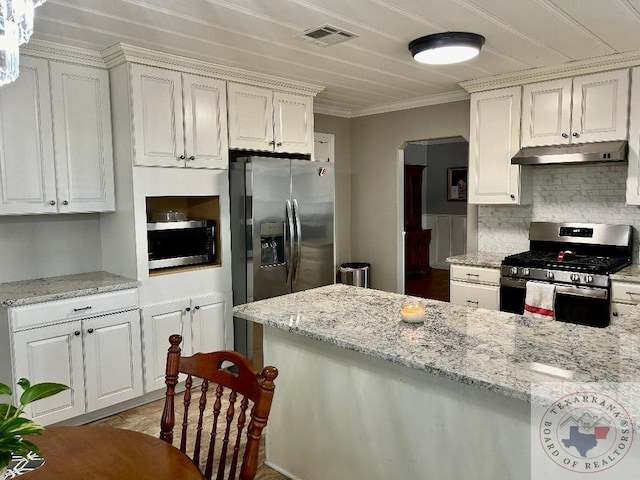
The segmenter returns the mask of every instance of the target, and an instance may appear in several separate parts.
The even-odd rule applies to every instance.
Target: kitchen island
[[[425,324],[410,324],[400,321],[400,303],[407,296],[343,285],[333,285],[235,307],[233,315],[265,325],[264,347],[265,363],[276,365],[280,371],[267,436],[267,463],[292,477],[305,480],[361,478],[372,479],[404,478],[409,479],[529,479],[531,451],[530,403],[532,382],[640,382],[640,311],[629,314],[624,323],[601,329],[529,319],[518,315],[464,307],[426,299]]]

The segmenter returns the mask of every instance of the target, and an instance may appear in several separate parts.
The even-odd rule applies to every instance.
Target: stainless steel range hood
[[[603,142],[579,144],[554,146],[532,147],[522,148],[511,160],[511,164],[528,165],[562,164],[577,163],[594,163],[617,162],[627,161],[627,154],[628,150],[627,141],[611,141],[609,142]]]

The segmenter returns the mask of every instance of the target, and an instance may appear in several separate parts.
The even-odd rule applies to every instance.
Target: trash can
[[[344,263],[340,265],[339,272],[339,283],[368,288],[370,285],[370,264],[361,262],[353,262],[349,263]]]

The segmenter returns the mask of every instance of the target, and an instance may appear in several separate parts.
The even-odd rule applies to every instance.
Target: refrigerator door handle
[[[293,199],[293,216],[295,220],[295,240],[296,238],[295,257],[296,255],[293,274],[292,283],[295,283],[299,273],[301,258],[301,224],[297,199]]]
[[[287,199],[285,204],[286,216],[284,241],[285,243],[285,253],[286,263],[285,267],[286,275],[286,284],[289,285],[293,282],[293,274],[294,266],[293,262],[294,258],[293,250],[294,234],[294,226],[291,200]]]

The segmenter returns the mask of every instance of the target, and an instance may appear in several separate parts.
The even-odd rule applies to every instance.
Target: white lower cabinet
[[[182,355],[191,355],[198,352],[208,352],[226,349],[227,326],[231,305],[231,294],[226,292],[211,294],[142,307],[142,319],[144,366],[144,383],[146,392],[157,390],[165,387],[165,375],[167,351],[169,347],[169,337],[174,334],[179,334],[183,336]]]
[[[142,363],[140,339],[140,319],[137,304],[137,291],[131,290],[108,294],[104,294],[10,308],[5,311],[11,332],[10,339],[12,355],[11,364],[12,375],[1,366],[3,379],[9,379],[13,387],[20,378],[28,378],[32,383],[57,382],[69,385],[71,389],[49,398],[38,401],[26,407],[27,415],[42,424],[51,424],[135,398],[142,395]],[[18,387],[16,393],[16,398],[22,390]]]
[[[498,269],[490,268],[452,265],[450,271],[450,304],[493,310],[499,310],[500,301],[499,297],[500,293],[499,280],[500,274]]]

